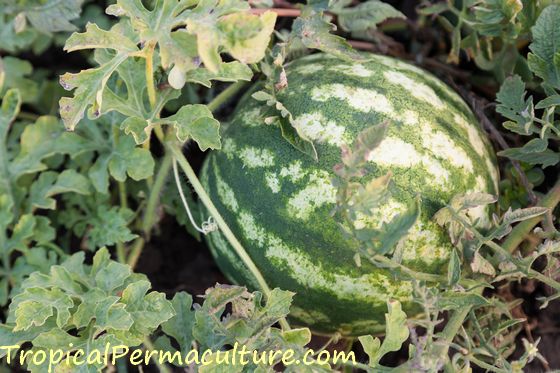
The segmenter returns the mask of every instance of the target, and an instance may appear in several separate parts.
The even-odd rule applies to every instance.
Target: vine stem
[[[158,360],[160,359],[155,358],[151,360],[156,364],[158,368],[161,373],[172,373],[172,370],[167,366],[163,363]],[[154,351],[155,347],[149,337],[146,337],[143,342],[143,343],[147,350]]]
[[[146,69],[145,67],[146,80],[148,96],[151,108],[154,108],[156,105],[156,93],[154,80],[153,57],[154,52],[155,48],[155,43],[150,42],[146,45],[145,49]]]
[[[453,312],[444,329],[440,334],[440,337],[436,343],[440,344],[436,351],[438,358],[443,361],[448,353],[450,345],[462,326],[472,307],[464,307]],[[410,360],[408,362],[390,371],[393,373],[407,373],[411,371]]]
[[[271,291],[262,274],[246,251],[231,230],[215,206],[197,177],[194,171],[182,153],[181,147],[174,143],[167,142],[167,147],[187,177],[201,201],[215,220],[224,235],[239,256],[255,278],[266,298],[269,298]],[[289,330],[290,328],[286,320],[281,318],[280,323],[284,330]]]
[[[166,152],[159,166],[159,169],[150,193],[142,223],[142,228],[145,235],[148,236],[156,220],[155,211],[159,202],[159,198],[167,177],[171,169],[172,163],[172,158],[168,151]]]
[[[526,237],[531,231],[543,218],[541,215],[521,222],[515,227],[501,246],[507,251],[511,253],[515,251],[520,244],[524,241]],[[560,203],[560,179],[554,186],[541,200],[537,206],[553,209]]]
[[[145,243],[145,240],[141,237],[134,241],[134,243],[131,248],[130,253],[127,260],[127,264],[133,269],[134,269],[137,263]]]
[[[142,222],[142,229],[146,238],[149,239],[149,234],[156,220],[155,212],[158,205],[159,199],[167,178],[171,170],[173,158],[167,148],[155,179],[152,183],[148,183],[150,187],[150,193]],[[215,97],[207,106],[211,112],[215,112],[250,83],[243,81],[238,81],[227,88]],[[145,242],[143,239],[135,244],[127,261],[133,268],[141,254]],[[151,81],[153,84],[153,69],[148,68],[148,63],[151,59],[147,58],[146,75],[148,83],[147,87],[148,91],[152,90],[155,96],[155,86],[149,83]],[[164,134],[157,125],[154,129],[159,140],[164,144]],[[149,69],[152,74],[148,74]]]
[[[233,84],[232,84],[227,88],[216,96],[211,102],[207,104],[208,109],[212,112],[216,111],[223,105],[233,97],[246,86],[251,82],[245,81],[239,81]]]

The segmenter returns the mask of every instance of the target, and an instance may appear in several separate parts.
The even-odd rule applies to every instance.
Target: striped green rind
[[[319,157],[318,162],[298,151],[282,138],[279,127],[264,124],[265,106],[248,95],[242,99],[231,123],[225,126],[222,151],[212,152],[205,162],[201,176],[203,184],[226,221],[250,255],[271,287],[277,287],[297,292],[291,315],[293,322],[309,326],[316,332],[355,335],[370,333],[383,328],[387,299],[399,299],[410,314],[416,312],[411,302],[412,287],[411,283],[395,281],[390,273],[364,261],[358,268],[353,259],[358,242],[345,238],[331,215],[334,206],[336,190],[331,184],[333,166],[340,162],[340,146],[352,144],[358,133],[369,127],[390,119],[389,131],[382,143],[370,154],[365,180],[392,172],[391,198],[371,216],[356,222],[357,227],[378,227],[406,209],[418,193],[422,198],[422,211],[417,223],[399,246],[404,264],[425,272],[442,272],[452,246],[445,232],[430,219],[455,194],[470,192],[497,193],[498,172],[493,151],[468,107],[455,92],[428,73],[404,62],[381,56],[373,56],[370,62],[352,63],[318,53],[295,61],[287,69],[288,87],[277,97],[292,113],[299,130],[315,142]],[[220,232],[207,235],[209,246],[223,272],[234,282],[256,288],[255,281]],[[473,209],[469,213],[482,229],[489,224],[490,211],[483,209]]]

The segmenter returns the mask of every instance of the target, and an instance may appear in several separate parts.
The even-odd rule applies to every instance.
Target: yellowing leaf
[[[267,11],[259,17],[255,15],[238,13],[224,17],[220,20],[219,27],[223,28],[226,33],[232,32],[226,29],[238,30],[244,25],[259,25],[248,31],[258,31],[252,34],[249,32],[246,38],[237,34],[232,37],[226,36],[226,41],[225,46],[227,50],[235,59],[248,64],[259,62],[264,57],[266,49],[270,41],[271,35],[274,29],[277,16],[275,12]]]

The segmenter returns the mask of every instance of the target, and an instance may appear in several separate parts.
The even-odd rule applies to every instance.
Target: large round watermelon
[[[374,332],[383,326],[387,299],[397,299],[412,313],[412,283],[395,280],[390,271],[378,268],[365,260],[359,268],[353,258],[360,243],[344,234],[332,214],[336,199],[336,188],[332,185],[333,167],[341,162],[341,146],[352,146],[357,135],[365,129],[388,120],[390,124],[383,142],[368,156],[366,180],[392,172],[391,197],[371,215],[355,221],[356,228],[370,227],[375,229],[407,210],[418,193],[421,198],[421,215],[406,237],[398,244],[403,263],[426,272],[441,272],[452,248],[445,230],[432,221],[433,214],[455,195],[470,192],[497,193],[498,175],[495,156],[488,141],[468,107],[454,91],[427,72],[407,63],[381,56],[374,56],[366,62],[350,62],[322,54],[316,54],[296,60],[286,68],[288,85],[277,97],[291,113],[298,130],[313,141],[318,153],[318,162],[295,148],[283,138],[279,126],[265,124],[267,104],[255,100],[248,94],[241,100],[231,122],[224,128],[222,150],[212,152],[205,162],[201,177],[203,184],[222,215],[264,276],[270,286],[294,291],[296,295],[291,312],[292,322],[308,326],[316,332],[352,335]],[[232,282],[258,288],[255,280],[219,231],[207,235],[207,241],[220,267]],[[481,228],[489,224],[490,212],[484,207],[468,212]]]

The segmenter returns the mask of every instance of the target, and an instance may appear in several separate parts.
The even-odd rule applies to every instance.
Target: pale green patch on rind
[[[497,191],[499,187],[499,176],[498,169],[492,161],[490,150],[491,148],[487,141],[483,136],[481,131],[476,126],[468,122],[462,115],[456,114],[453,117],[456,124],[467,132],[468,139],[473,149],[484,161],[487,169],[493,182],[494,189]]]
[[[463,149],[456,144],[447,134],[441,131],[436,131],[432,132],[424,131],[422,134],[422,143],[423,147],[430,151],[435,156],[439,158],[448,160],[453,166],[460,168],[470,173],[473,173],[473,165],[472,160]],[[422,125],[423,127],[430,126],[428,123],[426,125]]]
[[[345,102],[354,109],[365,113],[373,111],[389,115],[394,113],[394,109],[393,106],[385,96],[374,90],[354,87],[336,83],[338,84],[329,84],[314,88],[311,93],[311,98],[316,101],[324,102],[330,99],[337,99]]]
[[[213,167],[216,183],[218,195],[223,204],[233,212],[237,212],[239,208],[238,202],[235,196],[235,193],[227,183],[223,180],[221,176],[218,168],[215,161],[213,163]]]
[[[418,261],[420,257],[424,263],[430,264],[447,260],[449,253],[452,248],[450,244],[442,242],[440,235],[442,229],[435,223],[431,221],[426,221],[419,219],[410,229],[407,234],[399,243],[397,251],[402,250],[402,259],[404,262],[413,261]]]
[[[259,108],[253,108],[253,109],[246,111],[243,115],[243,122],[242,120],[243,125],[250,127],[257,127],[261,125],[265,125],[264,118],[261,113],[261,109]]]
[[[281,191],[280,182],[276,173],[272,172],[267,172],[265,175],[266,184],[275,195]]]
[[[419,123],[419,116],[418,112],[415,112],[411,110],[405,110],[402,116],[395,118],[398,120],[402,121],[405,125],[410,126],[417,126]]]
[[[275,158],[273,153],[267,149],[261,149],[254,147],[243,147],[239,152],[239,157],[243,162],[244,166],[249,168],[270,167],[274,166],[275,162]]]
[[[325,171],[322,170],[311,173],[305,187],[293,195],[289,197],[287,207],[288,213],[296,219],[305,220],[317,209],[327,204],[334,204],[336,201],[336,189],[331,182],[330,175]]]
[[[444,186],[449,180],[450,173],[438,160],[417,151],[414,146],[400,139],[392,137],[386,137],[368,156],[367,160],[376,164],[388,167],[400,167],[407,168],[422,165],[430,175],[426,175],[426,183],[435,185]]]
[[[287,167],[282,167],[280,170],[280,176],[287,178],[291,181],[295,183],[307,176],[307,172],[305,172],[302,168],[301,161],[297,160],[288,165]]]
[[[432,105],[439,110],[444,109],[446,106],[431,87],[427,85],[412,79],[404,74],[396,71],[385,71],[384,77],[393,84],[399,85],[409,92],[411,95]]]
[[[398,201],[393,198],[389,198],[384,203],[370,211],[370,214],[366,215],[359,212],[357,214],[357,218],[354,222],[354,229],[360,229],[368,228],[375,229],[379,229],[385,223],[389,223],[394,217],[407,211],[407,205]]]
[[[294,318],[307,325],[312,325],[318,323],[328,323],[331,321],[328,315],[318,311],[310,310],[305,310],[300,307],[292,305],[290,308],[290,317]]]
[[[236,155],[237,151],[237,147],[235,141],[231,138],[226,138],[222,140],[222,151],[226,154],[227,158],[231,160]]]
[[[325,143],[339,147],[346,144],[349,140],[344,127],[337,125],[334,121],[326,119],[320,112],[304,114],[294,118],[294,126],[298,131],[301,134],[305,137],[316,143]]]
[[[311,75],[319,72],[323,70],[323,66],[319,64],[305,64],[307,65],[302,65],[297,68],[294,72],[297,72],[298,74],[307,75]]]
[[[409,63],[405,63],[405,62],[381,55],[378,55],[373,58],[378,62],[383,64],[390,69],[397,69],[406,71],[411,72],[421,77],[428,82],[436,86],[440,89],[445,90],[453,101],[467,111],[471,111],[469,107],[466,103],[457,93],[453,91],[444,83],[429,72]]]
[[[329,68],[328,70],[346,75],[364,78],[371,77],[374,73],[363,65],[359,64],[354,64],[350,65],[346,64],[341,64]]]
[[[479,156],[483,157],[487,156],[487,147],[481,135],[480,131],[476,130],[478,129],[470,123],[461,115],[455,113],[454,118],[455,122],[458,126],[467,131],[468,138],[470,143],[472,147],[476,152]]]

